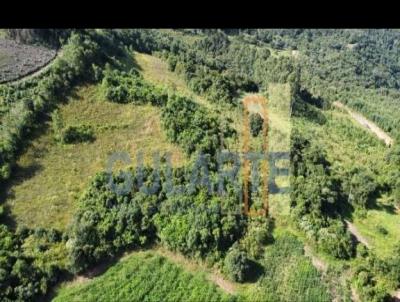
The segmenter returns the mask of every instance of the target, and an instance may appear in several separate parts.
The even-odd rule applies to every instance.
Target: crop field
[[[250,301],[321,301],[331,301],[330,295],[326,286],[323,282],[320,274],[308,258],[304,256],[303,247],[302,243],[292,234],[285,232],[276,237],[274,244],[267,246],[265,252],[263,259],[261,262],[264,271],[256,284],[248,287],[242,294],[244,299]]]
[[[27,45],[20,44],[12,40],[5,39],[0,36],[0,83],[6,82],[18,79],[22,77],[38,70],[50,62],[56,55],[56,51],[44,47]]]
[[[178,165],[184,162],[185,158],[179,148],[168,143],[160,125],[158,109],[149,105],[143,105],[117,104],[104,101],[99,94],[97,86],[87,86],[79,89],[76,96],[71,98],[67,104],[61,106],[59,110],[65,125],[77,125],[84,124],[93,127],[96,139],[92,142],[65,145],[55,142],[52,130],[52,122],[47,122],[41,134],[21,157],[18,162],[14,179],[8,185],[6,189],[6,206],[10,207],[12,217],[18,224],[43,227],[50,226],[60,229],[66,228],[75,209],[79,197],[95,173],[105,169],[110,155],[114,152],[129,152],[133,166],[136,162],[137,151],[143,152],[145,163],[150,163],[154,152],[170,152],[172,165]]]
[[[207,280],[203,274],[199,273],[194,274],[187,271],[163,257],[156,255],[151,252],[138,252],[122,260],[101,276],[82,284],[67,284],[61,287],[53,302],[91,301],[95,302],[104,301],[132,302],[136,301],[140,302],[149,301],[191,301],[195,302],[206,301],[232,301],[233,296],[226,295],[213,284]]]

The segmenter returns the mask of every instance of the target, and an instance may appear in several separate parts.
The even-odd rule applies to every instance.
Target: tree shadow
[[[3,205],[5,212],[5,214],[2,219],[4,223],[10,227],[11,229],[15,229],[17,225],[15,220],[12,216],[12,214],[9,206],[4,204],[5,201],[15,199],[15,193],[13,187],[20,184],[29,179],[33,177],[43,169],[42,164],[34,163],[26,167],[18,166],[14,167],[13,172],[13,177],[10,179],[4,182],[0,190],[0,201],[1,199],[0,205]]]
[[[254,283],[258,281],[260,277],[264,274],[265,270],[265,269],[262,265],[257,262],[253,260],[249,260],[249,263],[250,267],[246,277],[246,283]]]
[[[311,94],[308,90],[304,89],[302,89],[301,91],[300,89],[299,95],[302,100],[307,103],[321,109],[325,109],[327,105],[327,102],[320,97],[316,97]]]
[[[327,121],[327,120],[324,114],[317,108],[300,99],[296,99],[296,100],[293,104],[292,112],[293,116],[297,117],[301,117],[306,119],[309,121],[319,125],[324,125]]]

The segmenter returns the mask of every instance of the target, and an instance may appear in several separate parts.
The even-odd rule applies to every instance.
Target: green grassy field
[[[320,301],[331,301],[327,286],[321,279],[321,274],[313,266],[310,259],[303,255],[303,244],[292,234],[286,231],[275,233],[275,242],[267,246],[265,251],[264,258],[259,262],[263,265],[264,272],[255,284],[248,286],[243,290],[242,294],[243,300],[254,301]]]
[[[169,71],[167,63],[158,57],[142,53],[135,52],[134,55],[135,60],[141,72],[146,80],[154,84],[161,85],[188,97],[202,105],[206,106],[209,109],[213,109],[212,105],[204,98],[192,92],[187,86],[184,80],[180,76],[173,72]]]
[[[145,162],[151,162],[153,152],[172,152],[172,164],[177,165],[183,163],[185,159],[179,148],[168,143],[160,125],[159,114],[159,109],[149,105],[137,106],[112,103],[103,100],[96,86],[89,86],[78,89],[77,95],[73,97],[59,109],[65,125],[87,124],[93,127],[96,138],[94,142],[65,145],[55,142],[51,129],[51,121],[46,125],[42,133],[31,145],[18,161],[18,166],[12,181],[9,185],[6,203],[10,208],[12,216],[19,225],[26,225],[30,227],[54,227],[65,230],[77,205],[77,200],[95,173],[105,169],[110,154],[117,151],[128,152],[132,160],[132,166],[136,161],[135,157],[138,151],[143,152]]]
[[[389,212],[381,209],[381,210],[372,209],[367,212],[366,217],[362,218],[355,217],[354,224],[360,232],[374,248],[377,255],[382,257],[382,258],[391,256],[393,249],[397,246],[400,241],[400,218],[397,213]],[[387,234],[382,233],[379,229],[386,229]]]
[[[181,267],[169,261],[165,258],[157,255],[151,252],[138,252],[122,260],[111,268],[101,276],[80,284],[75,283],[63,285],[59,290],[53,302],[91,301],[95,302],[104,301],[116,301],[120,302],[127,301],[131,302],[136,301],[194,301],[198,302],[203,301],[228,301],[233,297],[223,293],[213,284],[207,280],[203,274],[197,273],[193,274],[186,271]]]

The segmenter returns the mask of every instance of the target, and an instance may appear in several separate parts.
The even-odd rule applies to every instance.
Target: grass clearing
[[[115,265],[106,271],[103,275],[83,284],[66,284],[60,288],[54,302],[61,301],[65,302],[80,301],[84,301],[88,302],[93,301],[116,301],[120,302],[127,301],[131,302],[136,301],[207,301],[228,301],[231,296],[224,293],[213,284],[207,280],[204,274],[200,273],[190,273],[186,271],[181,267],[171,262],[164,257],[157,255],[152,252],[137,252],[129,256],[124,258]]]
[[[96,138],[94,142],[68,145],[62,145],[54,141],[50,122],[42,135],[33,141],[31,145],[18,161],[16,170],[13,179],[6,190],[6,205],[10,207],[12,217],[18,224],[33,227],[54,227],[60,229],[65,229],[77,205],[77,200],[88,183],[95,173],[105,169],[109,155],[115,152],[128,152],[132,160],[132,164],[136,164],[136,153],[142,150],[145,163],[151,163],[153,152],[170,152],[172,165],[180,165],[185,161],[185,157],[178,147],[168,143],[160,124],[160,114],[159,109],[148,105],[134,106],[130,104],[123,105],[104,101],[101,97],[98,86],[87,86],[79,89],[76,96],[72,97],[67,104],[60,106],[60,113],[65,125],[72,125],[85,124],[93,127]]]
[[[157,85],[161,85],[170,89],[180,94],[188,97],[202,105],[206,106],[209,109],[213,109],[213,106],[204,98],[200,96],[193,93],[187,86],[183,78],[168,69],[168,64],[159,58],[154,56],[142,53],[135,52],[134,55],[135,60],[139,67],[145,79],[150,82]]]
[[[383,258],[390,256],[394,248],[400,241],[400,221],[398,213],[392,213],[385,210],[378,210],[374,209],[368,211],[365,218],[358,218],[354,219],[354,223],[360,232],[374,248],[377,255]]]

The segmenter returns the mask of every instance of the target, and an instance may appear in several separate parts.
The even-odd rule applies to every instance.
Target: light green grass
[[[357,217],[354,221],[355,226],[357,227],[360,232],[374,248],[377,255],[383,258],[390,256],[393,251],[394,247],[400,243],[400,216],[395,213],[386,212],[385,210],[369,210],[365,218],[361,219]],[[388,234],[384,235],[377,230],[379,226],[387,230]]]
[[[117,104],[104,101],[99,93],[97,86],[88,86],[79,89],[76,97],[71,98],[67,104],[60,107],[60,111],[65,125],[87,124],[93,126],[96,138],[94,142],[69,145],[63,145],[54,141],[50,126],[45,130],[43,135],[36,139],[18,161],[18,167],[14,175],[6,205],[10,206],[12,215],[18,224],[33,227],[55,227],[59,229],[65,229],[69,222],[77,205],[77,200],[91,179],[96,173],[105,169],[110,154],[121,151],[130,153],[132,165],[136,163],[136,155],[139,150],[143,152],[145,162],[150,163],[153,152],[171,152],[173,165],[178,165],[184,162],[185,158],[179,148],[168,143],[160,124],[160,112],[158,108],[147,105],[140,106]]]
[[[183,78],[168,69],[167,63],[161,59],[157,57],[150,55],[142,53],[135,52],[134,55],[135,60],[139,67],[145,79],[150,82],[154,84],[161,85],[174,91],[180,94],[188,97],[200,104],[205,106],[209,109],[213,109],[213,106],[204,98],[192,92],[187,86]]]
[[[165,258],[157,255],[151,252],[138,252],[122,260],[111,268],[101,276],[82,284],[75,283],[62,286],[53,302],[70,302],[75,301],[96,302],[105,301],[109,302],[114,301],[118,302],[151,301],[191,301],[195,302],[206,301],[226,301],[230,298],[213,284],[207,280],[204,274],[198,273],[193,274],[186,271],[181,267],[171,262]]]

